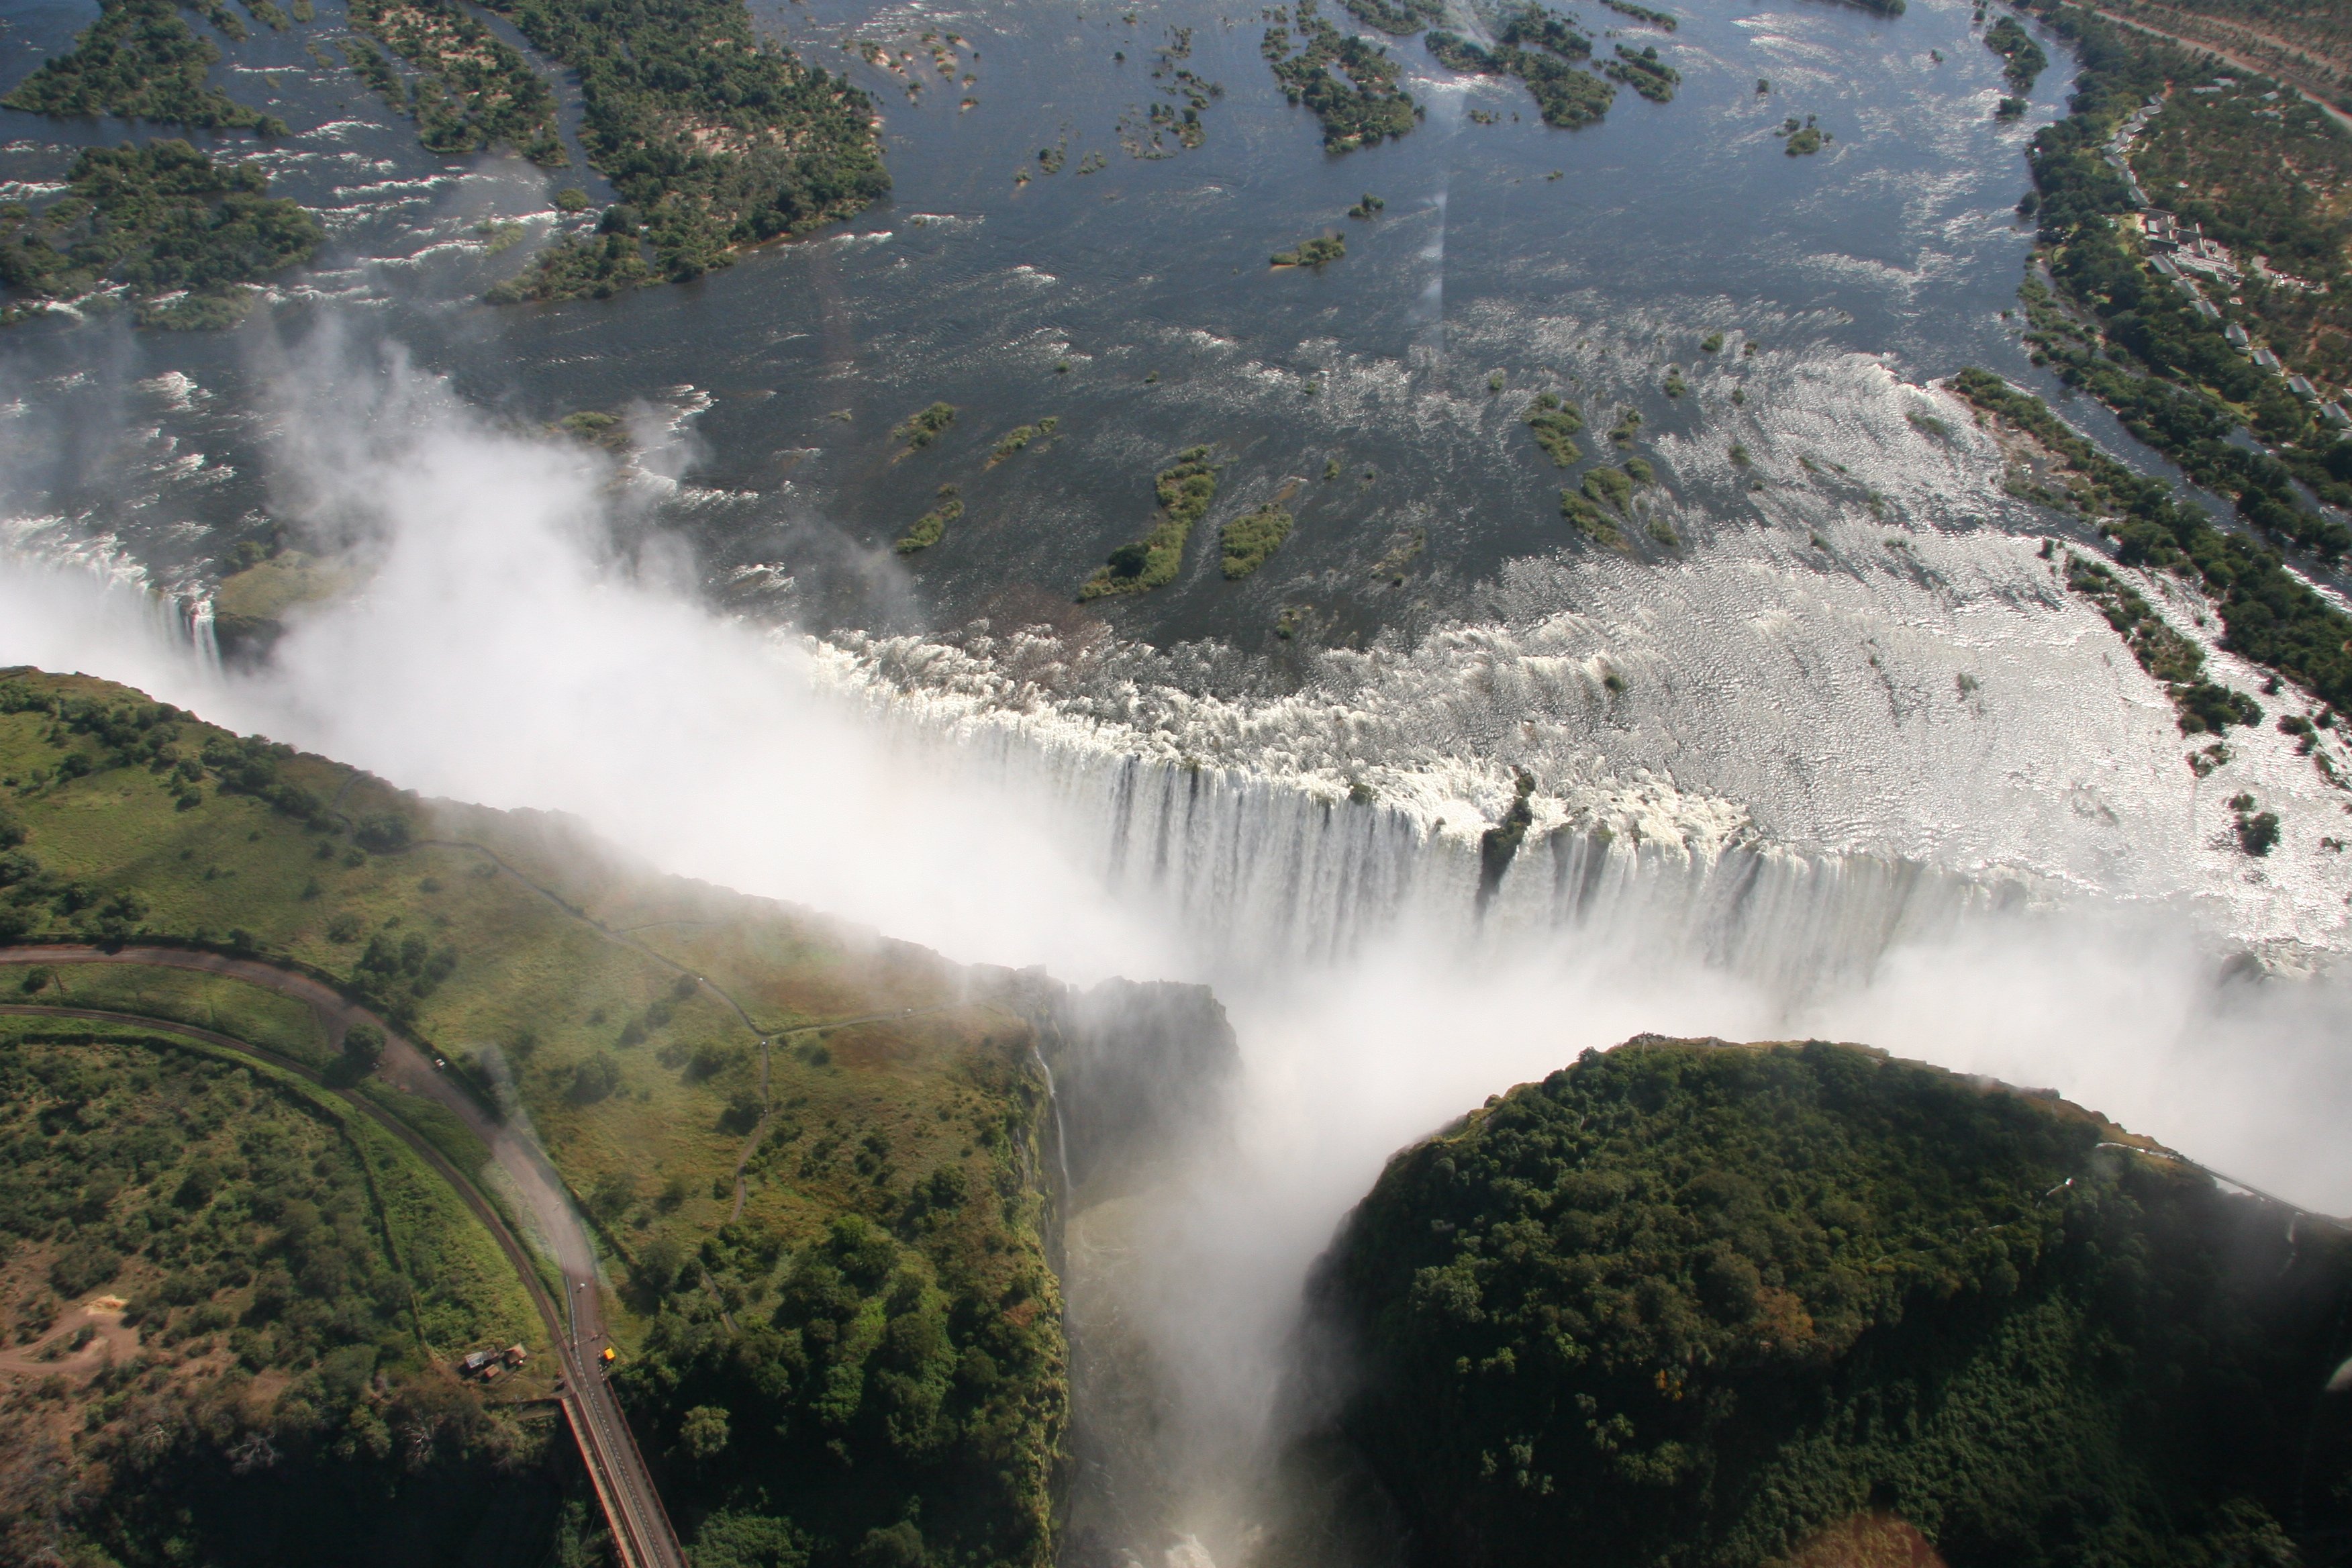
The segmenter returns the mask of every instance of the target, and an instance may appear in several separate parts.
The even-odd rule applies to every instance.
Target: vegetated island
[[[1819,129],[1814,116],[1807,115],[1801,121],[1797,116],[1791,115],[1783,121],[1780,133],[1785,139],[1784,153],[1790,156],[1816,154],[1823,144],[1833,138]]]
[[[1531,4],[1508,15],[1496,31],[1496,47],[1490,50],[1450,31],[1431,31],[1423,40],[1431,54],[1448,68],[1467,73],[1516,77],[1528,86],[1547,125],[1571,130],[1601,120],[1614,100],[1615,86],[1576,67],[1591,57],[1591,42],[1558,14]]]
[[[1344,257],[1346,250],[1344,237],[1332,234],[1308,239],[1291,249],[1274,253],[1269,257],[1270,265],[1278,268],[1305,267],[1318,268]]]
[[[136,300],[141,325],[176,329],[224,328],[244,319],[253,298],[245,286],[310,259],[325,237],[320,223],[297,202],[268,195],[268,178],[254,165],[220,163],[184,141],[165,138],[142,147],[91,148],[76,156],[65,193],[37,207],[23,202],[0,204],[0,284],[21,296],[0,310],[0,321],[16,321],[44,308],[44,301],[77,298],[113,285]]]
[[[1018,426],[1001,437],[983,464],[983,468],[992,468],[1036,441],[1049,441],[1058,429],[1058,416],[1045,416],[1034,423]]]
[[[1655,45],[1646,46],[1638,52],[1622,44],[1615,47],[1616,58],[1605,63],[1601,68],[1607,76],[1632,87],[1643,98],[1661,103],[1671,101],[1681,79],[1678,72],[1660,60]]]
[[[1345,35],[1318,14],[1317,0],[1297,0],[1293,7],[1275,6],[1268,13],[1272,20],[1262,39],[1261,51],[1290,101],[1309,108],[1322,123],[1327,150],[1349,152],[1409,132],[1420,118],[1411,96],[1397,85],[1401,68],[1382,49],[1360,37]],[[1293,25],[1303,40],[1293,55]]]
[[[1452,1568],[1568,1562],[2014,1563],[2294,1562],[2352,1524],[2347,1495],[2309,1482],[2352,1469],[2352,1419],[2322,1391],[2341,1357],[2339,1306],[2352,1282],[2352,1235],[2238,1190],[2044,1091],[2017,1091],[1849,1045],[1754,1045],[1641,1037],[1512,1090],[1391,1161],[1311,1280],[1313,1309],[1354,1364],[1335,1425],[1389,1492],[1421,1563]]]
[[[688,279],[730,262],[747,246],[802,233],[862,210],[889,189],[873,105],[863,90],[757,36],[744,0],[620,0],[590,7],[548,0],[502,0],[494,8],[509,16],[533,48],[580,74],[587,160],[612,181],[623,201],[607,214],[602,239],[567,237],[544,249],[527,272],[491,289],[493,301],[541,300],[604,295],[646,281]]]
[[[1226,579],[1236,581],[1246,578],[1261,567],[1289,536],[1295,523],[1292,514],[1278,503],[1269,502],[1224,523],[1220,530],[1222,569]]]
[[[1103,596],[1146,592],[1172,581],[1181,566],[1183,550],[1192,526],[1204,515],[1216,491],[1216,475],[1207,446],[1196,446],[1180,453],[1176,462],[1155,476],[1155,493],[1161,508],[1154,527],[1144,539],[1119,546],[1082,586],[1077,596],[1080,603]]]
[[[530,62],[461,5],[429,0],[354,0],[348,9],[352,27],[367,37],[350,40],[343,46],[355,71],[397,110],[415,117],[423,146],[444,156],[459,156],[500,143],[547,168],[569,163],[557,126],[553,92]],[[403,81],[367,41],[372,37],[422,73],[413,86]]]
[[[1360,22],[1396,37],[1410,36],[1443,19],[1444,12],[1444,0],[1406,0],[1402,5],[1391,0],[1339,0],[1344,8]]]
[[[1678,30],[1678,20],[1673,15],[1625,0],[1602,0],[1608,8],[1634,20],[1671,32]]]
[[[1984,39],[1987,47],[2005,59],[2004,78],[2013,93],[2021,98],[2031,90],[2049,61],[2045,52],[2013,16],[2003,16],[1988,28]]]
[[[977,1562],[1043,1568],[1053,1561],[1053,1492],[1068,1397],[1058,1288],[1046,1258],[1049,1111],[1028,1002],[984,974],[763,901],[640,870],[550,816],[425,801],[339,763],[223,731],[116,684],[18,669],[0,676],[0,921],[9,1003],[136,1014],[155,1023],[125,1035],[67,1017],[6,1021],[0,1043],[12,1155],[0,1216],[0,1310],[18,1345],[62,1355],[52,1375],[0,1374],[0,1431],[49,1479],[0,1492],[0,1533],[54,1544],[65,1562],[341,1562],[361,1539],[404,1561],[593,1561],[593,1502],[544,1408],[486,1405],[451,1363],[525,1339],[499,1255],[340,1098],[161,1049],[175,1021],[274,1049],[408,1124],[470,1178],[488,1156],[449,1110],[383,1082],[359,1025],[339,1047],[309,1005],[245,979],[184,973],[163,961],[224,955],[328,984],[446,1062],[449,1080],[535,1131],[602,1246],[617,1394],[698,1564]],[[106,1352],[70,1348],[79,1322],[105,1339]]]
[[[964,505],[955,484],[942,484],[937,494],[937,504],[919,517],[895,543],[894,549],[899,555],[910,555],[934,545],[942,538],[947,528],[962,515]]]
[[[250,130],[268,138],[286,135],[289,128],[281,119],[241,104],[207,82],[209,69],[220,58],[218,47],[193,32],[172,0],[102,0],[97,20],[77,37],[73,49],[46,60],[0,102],[0,106],[54,117],[79,119],[110,115],[209,130]],[[243,25],[216,0],[211,5],[196,7],[232,38],[244,37]]]
[[[890,431],[891,438],[907,443],[899,456],[907,456],[935,442],[952,424],[958,412],[956,406],[941,401],[935,402],[912,415]]]
[[[1571,437],[1584,427],[1579,405],[1549,392],[1538,393],[1533,406],[1524,419],[1540,447],[1558,468],[1570,468],[1581,459],[1582,453]]]

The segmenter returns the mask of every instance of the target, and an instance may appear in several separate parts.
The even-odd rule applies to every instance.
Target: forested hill
[[[2352,1399],[2321,1392],[2343,1356],[2352,1249],[2344,1228],[2222,1190],[2189,1165],[2123,1145],[2117,1131],[2075,1108],[1850,1047],[1815,1042],[1753,1047],[1643,1037],[1517,1089],[1392,1162],[1318,1270],[1316,1306],[1360,1378],[1338,1424],[1394,1496],[1426,1565],[1896,1561],[1982,1566],[2326,1562],[2352,1519]]]

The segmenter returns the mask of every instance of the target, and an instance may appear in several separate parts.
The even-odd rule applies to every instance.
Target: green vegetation
[[[1307,267],[1318,268],[1345,256],[1346,250],[1344,238],[1337,235],[1327,235],[1304,241],[1293,249],[1276,252],[1268,258],[1275,267]]]
[[[1444,9],[1443,0],[1404,0],[1402,5],[1395,0],[1339,0],[1344,8],[1360,22],[1393,36],[1409,36],[1443,19]]]
[[[1725,343],[1725,334],[1720,331],[1710,331],[1702,341],[1700,347],[1702,353],[1711,355],[1719,352]]]
[[[0,1496],[0,1528],[13,1547],[41,1539],[65,1562],[320,1561],[340,1557],[356,1531],[438,1557],[495,1533],[501,1510],[508,1539],[547,1551],[564,1480],[561,1428],[509,1408],[493,1409],[436,1366],[469,1351],[523,1342],[541,1369],[551,1363],[542,1328],[503,1256],[451,1191],[403,1144],[337,1099],[266,1068],[233,1063],[175,1037],[84,1022],[0,1019],[0,1134],[9,1152],[0,1210],[0,1296],[17,1355],[55,1367],[47,1379],[13,1379],[0,1398],[0,1430],[14,1456],[42,1456],[47,1473]]]
[[[1638,409],[1624,405],[1620,411],[1619,420],[1610,432],[1610,440],[1618,445],[1630,445],[1637,434],[1643,422],[1643,417]]]
[[[1595,542],[1612,549],[1624,549],[1626,542],[1614,519],[1588,495],[1563,489],[1560,501],[1561,513],[1585,535]]]
[[[1591,42],[1558,14],[1531,4],[1507,16],[1496,32],[1496,47],[1489,51],[1452,32],[1432,31],[1424,40],[1431,53],[1449,68],[1470,73],[1516,76],[1528,86],[1547,125],[1570,130],[1600,121],[1614,99],[1615,87],[1575,67],[1591,57]]]
[[[1226,522],[1220,531],[1223,574],[1229,580],[1244,579],[1259,568],[1290,535],[1294,522],[1292,515],[1279,504],[1269,502]]]
[[[1783,123],[1780,132],[1785,139],[1784,153],[1790,156],[1816,154],[1830,136],[1819,130],[1814,117],[1808,115],[1801,122],[1792,114]]]
[[[79,36],[71,52],[47,59],[0,102],[7,108],[61,118],[86,118],[112,115],[211,130],[249,129],[268,138],[285,135],[284,121],[239,103],[206,83],[209,68],[219,59],[218,47],[195,36],[172,0],[102,0],[98,19]],[[242,37],[244,29],[226,9],[215,3],[206,15],[233,37]]]
[[[2013,16],[2003,16],[1988,28],[1983,38],[1988,48],[2006,60],[2004,77],[2015,95],[2021,97],[2029,93],[2049,62],[2046,54]]]
[[[252,165],[221,165],[181,140],[160,140],[146,147],[91,148],[75,158],[67,192],[37,211],[20,204],[0,205],[0,284],[35,298],[70,298],[112,283],[144,302],[171,292],[188,291],[187,298],[142,310],[142,323],[166,327],[225,324],[243,316],[247,298],[239,286],[309,259],[325,237],[318,222],[294,201],[268,197],[267,177]],[[26,304],[10,306],[10,317],[25,314]]]
[[[1480,876],[1475,900],[1476,909],[1483,911],[1491,900],[1534,820],[1530,802],[1537,780],[1526,769],[1514,769],[1514,798],[1499,822],[1483,831],[1480,840]]]
[[[2068,552],[2066,575],[2068,587],[2095,604],[2126,642],[2143,668],[2163,684],[2177,709],[2179,726],[2183,734],[2222,733],[2229,725],[2259,726],[2264,714],[2249,696],[2204,679],[2204,651],[2168,626],[2139,593],[2123,584],[2105,563]]]
[[[1657,26],[1667,32],[1676,31],[1678,25],[1677,19],[1670,14],[1650,8],[1629,0],[1602,0],[1608,8],[1640,22]]]
[[[609,231],[595,238],[564,235],[539,253],[528,272],[493,286],[487,296],[494,303],[604,298],[652,280],[653,275],[636,239],[627,232]]]
[[[954,484],[944,484],[939,488],[937,505],[920,516],[894,546],[896,552],[902,555],[912,554],[936,544],[944,534],[947,527],[962,516],[963,503]]]
[[[892,438],[906,442],[903,456],[930,445],[952,424],[958,411],[954,405],[942,402],[935,402],[912,415],[890,432]]]
[[[1174,464],[1157,474],[1154,489],[1161,509],[1152,530],[1144,539],[1120,546],[1081,588],[1077,596],[1081,602],[1103,596],[1148,591],[1172,581],[1181,566],[1183,550],[1192,526],[1204,515],[1216,492],[1216,479],[1208,447],[1201,446],[1183,450]]]
[[[1683,377],[1678,366],[1669,365],[1662,388],[1670,398],[1680,398],[1687,390],[1687,384]]]
[[[1369,220],[1385,208],[1385,201],[1379,196],[1367,193],[1361,196],[1359,202],[1347,210],[1347,216],[1352,219]]]
[[[2128,1134],[2062,1101],[1822,1041],[1748,1047],[1644,1037],[1518,1088],[1393,1160],[1348,1222],[1311,1289],[1318,1309],[1362,1366],[1336,1422],[1394,1499],[1421,1562],[1465,1568],[1565,1560],[1717,1564],[1939,1562],[1960,1567],[2301,1562],[2347,1523],[2347,1498],[2324,1482],[2352,1465],[2352,1429],[2317,1394],[2338,1362],[2337,1313],[2352,1275],[2352,1237],[2127,1144]]]
[[[396,109],[415,116],[424,147],[446,156],[458,156],[502,142],[543,166],[561,166],[569,161],[557,130],[553,92],[520,52],[502,41],[461,5],[443,0],[354,0],[349,13],[352,27],[378,40],[423,72],[412,90],[375,58],[374,68],[362,68],[355,52],[353,68]]]
[[[652,279],[686,279],[730,262],[744,246],[800,234],[862,210],[889,189],[872,105],[865,92],[758,37],[743,0],[609,0],[592,6],[554,0],[502,0],[494,8],[509,16],[533,47],[580,74],[587,157],[618,189],[632,221],[611,228],[602,244],[572,240],[549,249],[531,270],[492,291],[498,301],[598,296]]]
[[[1595,504],[1611,507],[1622,512],[1630,505],[1633,484],[1633,479],[1624,469],[1601,466],[1587,470],[1582,479],[1582,490],[1585,498]]]
[[[2258,810],[2252,795],[2241,793],[2228,802],[2233,815],[2233,828],[2242,851],[2249,856],[2259,858],[2267,856],[2277,844],[2280,828],[2279,819],[2274,813]]]
[[[1318,15],[1317,0],[1296,0],[1296,28],[1304,40],[1294,56],[1291,26],[1278,18],[1265,30],[1260,49],[1291,103],[1307,106],[1322,122],[1327,150],[1346,152],[1406,134],[1419,120],[1418,111],[1410,95],[1397,85],[1400,67],[1381,49],[1359,37],[1345,35]]]
[[[1548,392],[1538,394],[1532,409],[1525,420],[1539,446],[1558,468],[1570,468],[1581,459],[1581,452],[1571,437],[1584,426],[1580,408],[1574,404]]]
[[[1616,58],[1604,64],[1601,68],[1609,77],[1633,88],[1642,97],[1659,103],[1670,102],[1681,79],[1677,72],[1659,60],[1656,46],[1647,46],[1638,53],[1623,44],[1615,47]]]
[[[1015,427],[999,440],[983,465],[983,468],[992,468],[1029,446],[1032,442],[1050,439],[1058,428],[1058,416],[1046,416],[1033,424],[1025,424]]]
[[[2202,587],[2213,599],[2225,628],[2222,647],[2283,675],[2336,709],[2352,708],[2352,620],[2285,569],[2279,553],[2242,534],[2223,532],[2199,509],[2178,500],[2165,480],[2141,477],[2102,453],[2056,418],[2040,399],[2017,391],[1990,374],[1969,368],[1952,378],[1952,389],[1988,414],[2007,419],[2064,463],[2083,482],[2103,533],[2116,541],[2120,563],[2174,573]]]
[[[1050,1497],[1066,1402],[1059,1300],[1045,1254],[1039,1137],[1048,1110],[1027,1024],[1000,994],[935,957],[705,886],[637,873],[551,820],[417,798],[328,761],[226,732],[108,682],[15,670],[0,679],[0,787],[16,843],[0,853],[0,940],[169,941],[251,952],[330,979],[448,1062],[460,1081],[503,1083],[595,1222],[613,1280],[623,1400],[696,1562],[761,1561],[744,1542],[791,1542],[814,1568],[860,1568],[919,1531],[905,1558],[1043,1566],[1052,1560]],[[414,1481],[320,1486],[315,1506],[356,1511],[352,1539],[412,1500],[446,1492],[452,1528],[508,1462],[450,1424],[437,1458]],[[281,1468],[230,1489],[230,1461],[203,1460],[255,1528],[304,1499],[317,1471]],[[281,1457],[290,1432],[331,1452],[346,1406],[312,1401],[303,1378],[248,1373],[245,1390],[289,1388],[321,1425],[271,1428]],[[329,1381],[344,1343],[381,1344],[406,1309],[369,1275],[355,1340],[318,1339]],[[221,1288],[231,1319],[202,1332],[236,1338],[274,1245],[258,1230],[253,1278]],[[288,1263],[297,1289],[272,1324],[362,1289],[355,1272],[330,1291]],[[147,1394],[143,1371],[106,1387],[106,1420],[131,1432]],[[93,1102],[88,1122],[34,1104],[23,1112],[89,1143],[121,1119]],[[426,1133],[445,1131],[409,1098],[371,1079],[364,1092]],[[240,1152],[220,1191],[239,1214],[257,1156]],[[259,1550],[196,1560],[319,1561],[334,1553]],[[120,1473],[166,1509],[185,1494],[133,1470]],[[291,1375],[294,1342],[274,1326],[258,1343]],[[417,1544],[392,1561],[476,1560]],[[89,973],[58,963],[54,977],[78,997]],[[142,1007],[128,976],[104,995],[130,1011]],[[535,1474],[518,1478],[526,1495],[552,1498],[558,1489]],[[729,1412],[725,1449],[712,1452],[712,1408]],[[114,1555],[129,1568],[163,1563],[161,1550]],[[153,1010],[186,1014],[197,998],[165,994]],[[192,1445],[215,1427],[166,1424]],[[247,1017],[231,1034],[292,1026]]]
[[[2234,500],[2241,515],[2259,531],[2332,562],[2352,544],[2352,531],[2302,501],[2298,480],[2334,506],[2352,501],[2352,442],[2333,434],[2280,379],[2238,354],[2224,336],[2226,321],[2205,318],[2183,288],[2156,274],[2131,246],[2117,220],[2134,210],[2129,189],[2103,159],[2104,144],[2125,117],[2173,79],[2198,75],[2195,61],[2151,39],[2066,7],[2042,17],[2074,45],[2083,66],[2071,117],[2037,133],[2032,156],[2037,188],[2023,205],[2036,215],[2054,294],[2031,277],[2022,291],[2031,327],[2027,341],[2068,384],[2089,390],[2112,406],[2135,436],[2172,458],[2197,484]],[[2189,183],[2179,209],[2244,251],[2270,254],[2327,288],[2320,293],[2248,278],[2230,312],[2278,345],[2289,366],[2325,379],[2352,371],[2351,315],[2352,277],[2343,270],[2341,238],[2327,214],[2352,190],[2352,145],[2307,109],[2280,109],[2276,121],[2254,117],[2260,95],[2240,89],[2238,107],[2206,107],[2205,98],[2179,92],[2154,121],[2137,159],[2142,179],[2160,188]],[[2229,439],[2242,423],[2273,449],[2252,449]]]

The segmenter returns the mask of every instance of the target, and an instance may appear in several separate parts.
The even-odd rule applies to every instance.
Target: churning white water
[[[603,475],[583,460],[481,427],[438,390],[389,377],[347,426],[292,421],[286,491],[370,573],[357,596],[298,618],[268,668],[223,671],[205,641],[205,618],[150,594],[117,559],[57,550],[0,557],[0,661],[88,669],[444,795],[569,811],[666,868],[824,909],[970,959],[1213,983],[1231,1011],[1244,1052],[1233,1117],[1175,1171],[1070,1217],[1087,1474],[1079,1502],[1111,1550],[1150,1562],[1234,1561],[1263,1520],[1256,1474],[1306,1267],[1391,1152],[1491,1094],[1638,1032],[1841,1037],[2068,1093],[2224,1170],[2322,1208],[2352,1208],[2352,1158],[2340,1137],[2347,995],[2322,969],[2345,942],[2344,797],[2283,735],[2240,731],[2212,777],[2192,773],[2165,696],[2000,509],[1998,453],[1958,416],[1935,485],[1984,503],[1883,510],[1792,483],[1770,510],[1662,565],[1565,552],[1507,568],[1486,615],[1396,643],[1323,654],[1305,687],[1275,690],[1219,647],[1161,649],[1008,626],[945,637],[817,641],[714,616],[669,559],[621,544]],[[1482,844],[1526,780],[1528,824],[1490,899],[1481,900]],[[2259,862],[2234,847],[2228,797],[2244,792],[2283,817],[2282,846]],[[1925,395],[1857,372],[1854,421],[1874,429]],[[2182,633],[2207,638],[2205,607],[2173,584],[2145,585]],[[2290,978],[2225,980],[2230,952],[2251,945]],[[2251,689],[2256,673],[2213,651],[2220,677]]]

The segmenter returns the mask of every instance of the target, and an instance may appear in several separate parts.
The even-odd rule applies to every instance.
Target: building
[[[2320,415],[2326,424],[2332,427],[2339,429],[2352,428],[2352,413],[2348,413],[2339,402],[2327,402],[2321,406]]]
[[[2233,347],[2242,352],[2249,350],[2251,346],[2251,340],[2242,326],[2234,322],[2226,327],[2224,335]]]
[[[2318,397],[2317,388],[2307,378],[2300,374],[2288,376],[2287,383],[2290,390],[2307,400],[2317,401]]]
[[[2277,355],[2267,348],[2258,348],[2253,352],[2252,360],[2257,366],[2268,370],[2275,371],[2281,368],[2282,363]]]

